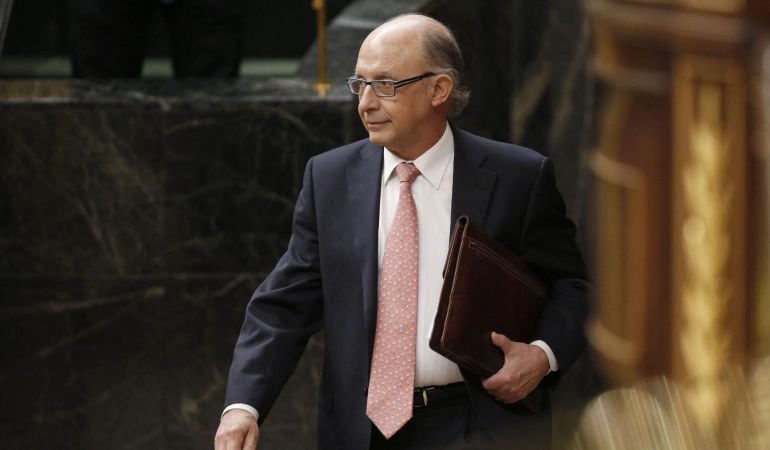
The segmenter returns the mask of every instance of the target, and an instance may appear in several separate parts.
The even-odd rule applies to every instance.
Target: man
[[[252,297],[235,351],[227,389],[226,407],[215,439],[216,449],[255,449],[260,425],[313,333],[325,326],[326,340],[318,419],[319,449],[414,448],[546,448],[551,434],[547,400],[531,409],[518,402],[534,390],[544,395],[555,377],[573,362],[583,345],[582,323],[585,313],[584,267],[574,242],[575,226],[564,216],[564,204],[556,188],[550,160],[530,150],[477,137],[450,126],[446,118],[461,111],[469,93],[461,87],[462,56],[449,29],[427,16],[411,14],[392,19],[371,32],[360,47],[355,74],[347,83],[359,99],[358,111],[370,138],[315,156],[309,161],[295,211],[292,236],[286,253]],[[504,367],[484,381],[428,349],[428,343],[442,282],[441,274],[454,221],[463,213],[521,256],[548,282],[551,292],[531,344],[515,342],[495,333],[491,340],[505,355]]]

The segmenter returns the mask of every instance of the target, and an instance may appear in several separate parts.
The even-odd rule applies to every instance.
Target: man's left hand
[[[502,368],[483,382],[483,386],[489,394],[502,403],[510,404],[517,402],[525,397],[536,388],[542,379],[549,373],[550,367],[547,355],[544,350],[536,346],[512,341],[502,334],[493,332],[491,336],[492,343],[503,351],[505,360]]]

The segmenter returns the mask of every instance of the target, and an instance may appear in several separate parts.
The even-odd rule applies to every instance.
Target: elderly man
[[[325,326],[325,352],[318,419],[319,449],[547,448],[550,437],[550,413],[546,394],[559,374],[575,360],[583,345],[586,285],[582,260],[574,242],[575,226],[564,216],[564,203],[556,188],[551,160],[533,151],[471,135],[450,125],[447,118],[460,113],[469,95],[462,85],[462,57],[453,34],[442,24],[426,16],[411,14],[393,18],[370,33],[359,50],[355,75],[346,81],[358,100],[358,111],[370,138],[317,155],[309,160],[294,214],[292,236],[286,252],[252,297],[235,351],[227,387],[226,406],[215,440],[216,449],[255,449],[259,428],[313,333]],[[487,379],[481,379],[432,351],[428,343],[442,282],[442,270],[454,220],[464,214],[526,260],[549,284],[549,297],[530,343],[515,342],[493,332],[491,340],[505,355],[504,367]],[[539,404],[519,402],[534,390]]]

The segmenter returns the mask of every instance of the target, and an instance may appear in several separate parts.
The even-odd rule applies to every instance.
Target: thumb
[[[491,342],[505,353],[511,348],[513,342],[504,335],[493,331],[491,334]]]

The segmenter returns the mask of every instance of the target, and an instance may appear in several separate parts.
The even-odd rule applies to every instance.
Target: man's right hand
[[[255,417],[248,412],[241,409],[232,409],[224,414],[221,419],[215,438],[215,450],[256,450],[257,444],[259,437],[259,428]]]

